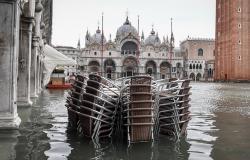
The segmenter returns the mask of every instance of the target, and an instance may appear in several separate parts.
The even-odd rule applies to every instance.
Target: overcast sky
[[[53,28],[52,43],[55,45],[64,45],[76,47],[79,37],[81,41],[81,47],[84,47],[84,39],[87,29],[91,32],[91,36],[94,34],[98,26],[98,20],[101,24],[101,15],[104,11],[104,31],[106,39],[109,39],[109,34],[111,34],[113,40],[115,37],[116,31],[125,21],[127,9],[129,18],[133,26],[137,28],[137,17],[140,16],[140,34],[143,29],[145,37],[148,36],[152,28],[152,24],[154,25],[154,29],[159,35],[162,40],[162,36],[170,35],[170,19],[173,18],[173,30],[175,37],[176,46],[178,46],[179,42],[187,38],[187,36],[193,37],[214,38],[215,34],[215,0],[70,0],[54,0],[53,21]]]

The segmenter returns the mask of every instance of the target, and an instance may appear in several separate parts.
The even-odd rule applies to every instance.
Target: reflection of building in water
[[[110,34],[109,41],[103,35],[102,39],[102,31],[98,28],[93,36],[87,31],[85,38],[85,48],[81,50],[80,59],[84,59],[83,63],[79,65],[83,73],[98,72],[104,72],[105,77],[112,79],[146,73],[151,75],[155,78],[166,78],[170,77],[171,70],[171,63],[172,65],[172,77],[182,77],[183,65],[183,57],[180,51],[175,49],[172,56],[170,53],[170,47],[174,42],[173,33],[170,39],[164,37],[163,40],[160,39],[158,33],[155,32],[153,28],[148,37],[145,39],[143,31],[140,37],[138,31],[131,23],[127,17],[123,25],[118,28],[116,34],[115,40],[113,41]]]
[[[180,46],[181,50],[185,55],[184,61],[186,74],[189,78],[197,81],[202,80],[213,80],[214,70],[214,58],[215,60],[214,53],[215,41],[212,39],[191,38],[188,37],[187,39],[182,42],[181,42]]]

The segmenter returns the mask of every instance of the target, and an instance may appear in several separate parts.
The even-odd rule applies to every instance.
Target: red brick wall
[[[250,80],[250,0],[216,0],[216,27],[215,60],[215,80]]]

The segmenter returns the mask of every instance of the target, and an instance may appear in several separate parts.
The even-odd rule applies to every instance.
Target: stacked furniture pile
[[[87,77],[82,78],[80,83],[78,77],[73,85],[73,87],[68,98],[66,106],[67,106],[69,115],[69,122],[70,126],[75,128],[80,133],[87,137],[89,137],[93,139],[98,138],[105,137],[109,137],[112,135],[114,122],[119,100],[118,88],[108,80],[96,74],[91,74]],[[80,88],[78,84],[83,84]],[[71,118],[72,114],[75,119]],[[77,94],[77,98],[73,97]],[[71,103],[75,101],[78,103]]]
[[[162,83],[156,86],[156,100],[155,98],[156,103],[155,122],[154,135],[158,138],[159,134],[166,135],[170,136],[173,135],[178,138],[186,133],[186,129],[188,121],[191,119],[189,113],[190,115],[190,113],[189,109],[190,105],[189,103],[191,99],[188,97],[192,94],[189,92],[191,87],[189,86],[190,82],[190,80],[177,80],[169,82],[165,83]]]
[[[154,81],[152,77],[143,75],[123,78],[115,81],[108,80],[96,74],[91,74],[87,77],[79,75],[77,76],[69,95],[66,106],[67,106],[69,118],[69,126],[85,136],[94,139],[106,137],[111,137],[112,135],[125,137],[130,142],[134,142],[149,141],[158,139],[160,135],[167,136],[174,136],[178,138],[186,133],[187,124],[190,119],[190,113],[189,109],[190,105],[190,80],[162,80]]]
[[[153,127],[154,123],[153,122],[153,106],[154,102],[152,98],[153,95],[151,91],[152,85],[152,78],[149,76],[136,76],[131,78],[130,82],[125,86],[125,87],[121,93],[122,97],[123,104],[121,107],[123,111],[123,115],[125,130],[127,132],[128,140],[132,142],[144,141],[148,141],[152,139]]]

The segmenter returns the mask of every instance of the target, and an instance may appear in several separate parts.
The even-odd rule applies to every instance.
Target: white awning
[[[58,51],[52,47],[48,45],[45,45],[44,49],[45,59],[44,58],[45,63],[52,63],[58,66],[72,65],[76,65],[77,63],[76,61],[66,56]]]
[[[66,56],[58,51],[52,47],[48,45],[45,45],[44,50],[45,57],[43,61],[44,66],[43,75],[43,84],[44,86],[48,84],[50,79],[51,74],[56,67],[59,66],[77,65],[77,62],[74,60]]]

